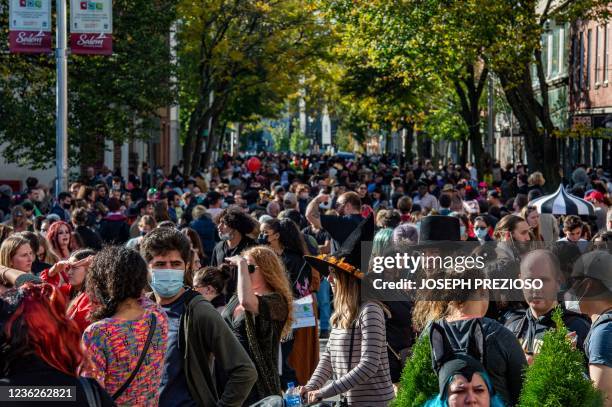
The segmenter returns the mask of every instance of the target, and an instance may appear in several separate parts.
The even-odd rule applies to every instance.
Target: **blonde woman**
[[[270,247],[257,246],[247,250],[240,255],[225,259],[238,268],[237,292],[232,296],[222,314],[249,355],[258,371],[258,379],[245,403],[249,405],[271,395],[280,395],[282,391],[278,369],[278,359],[280,340],[291,331],[293,294],[285,271],[280,259]]]
[[[43,236],[39,233],[37,233],[37,237],[39,242],[39,248],[36,254],[40,262],[52,265],[58,262],[59,258],[54,254],[50,247],[48,240]]]
[[[34,254],[31,249],[30,242],[26,237],[17,234],[8,237],[2,244],[0,247],[0,265],[18,270],[27,273],[31,273],[31,269],[34,258]]]
[[[540,231],[540,216],[536,208],[527,206],[521,210],[520,215],[523,219],[525,219],[530,228],[531,238],[532,241],[542,241],[544,240]]]
[[[381,303],[374,301],[362,302],[361,297],[361,287],[364,273],[359,270],[361,259],[360,241],[372,241],[374,229],[373,215],[369,215],[347,239],[341,248],[333,255],[305,256],[305,259],[323,275],[327,275],[334,294],[334,312],[331,317],[332,328],[326,350],[322,352],[318,366],[308,383],[300,389],[301,396],[310,403],[342,394],[344,399],[344,405],[373,407],[386,406],[394,397],[394,390],[391,380],[386,343],[385,310]]]

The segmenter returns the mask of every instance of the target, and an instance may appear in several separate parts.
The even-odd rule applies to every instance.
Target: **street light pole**
[[[56,197],[61,191],[67,191],[68,161],[68,145],[67,124],[68,120],[67,87],[68,76],[67,67],[67,23],[66,0],[57,0],[56,35],[56,68],[57,72],[56,89],[56,165],[57,175],[55,193]]]

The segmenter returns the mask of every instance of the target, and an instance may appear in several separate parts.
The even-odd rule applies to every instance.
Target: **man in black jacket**
[[[186,267],[190,257],[190,244],[185,235],[173,228],[158,228],[146,235],[141,244],[141,253],[148,265],[150,272],[150,283],[157,302],[164,310],[168,317],[168,341],[160,392],[159,407],[179,405],[186,406],[241,406],[257,379],[257,372],[247,353],[214,307],[200,295],[184,285],[183,280]],[[221,376],[227,377],[222,394],[218,394],[212,363],[213,357],[215,361],[214,367],[222,369]]]
[[[524,291],[525,300],[530,307],[525,310],[513,310],[506,313],[505,325],[519,340],[530,364],[535,356],[539,352],[545,332],[556,327],[555,322],[551,319],[555,309],[559,306],[558,297],[560,289],[562,276],[559,263],[555,255],[547,250],[534,250],[525,256],[521,264],[519,277],[524,280],[542,281],[542,289]],[[578,349],[583,350],[583,344],[590,328],[590,321],[583,315],[561,307],[564,322],[575,341]]]

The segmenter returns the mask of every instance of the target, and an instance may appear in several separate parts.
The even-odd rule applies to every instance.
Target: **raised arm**
[[[322,194],[313,199],[308,205],[306,209],[305,216],[311,225],[316,229],[321,229],[321,225],[319,208],[319,204],[327,201],[331,199],[328,195]]]

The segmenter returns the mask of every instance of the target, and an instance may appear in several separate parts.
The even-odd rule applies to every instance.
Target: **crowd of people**
[[[530,203],[544,195],[546,181],[540,172],[527,173],[525,165],[494,166],[485,174],[478,174],[475,166],[417,160],[410,163],[393,156],[351,157],[279,155],[270,153],[252,157],[222,156],[210,169],[188,176],[175,166],[167,177],[161,170],[131,173],[127,180],[105,169],[97,172],[92,168],[55,198],[36,178],[27,178],[23,192],[0,184],[0,386],[77,386],[76,401],[83,405],[176,406],[248,406],[281,394],[294,383],[305,403],[340,397],[340,406],[387,406],[396,396],[404,364],[416,339],[429,335],[434,369],[439,379],[439,392],[428,405],[453,406],[475,405],[514,406],[519,402],[525,368],[536,360],[546,331],[555,327],[552,315],[559,308],[577,349],[585,355],[585,372],[612,407],[612,179],[602,168],[577,167],[564,181],[572,193],[592,203],[595,215],[590,218],[539,213]],[[545,286],[539,291],[525,291],[523,301],[506,301],[482,288],[453,299],[379,300],[362,295],[371,270],[364,267],[361,242],[372,242],[371,255],[381,255],[390,247],[439,241],[471,242],[480,247],[494,246],[490,259],[498,270],[516,270],[516,279],[541,279]],[[310,318],[304,318],[298,304],[312,304]],[[537,242],[530,250],[520,250],[522,242]],[[467,270],[467,278],[479,277],[479,270]],[[326,340],[324,351],[319,351],[320,340]]]

